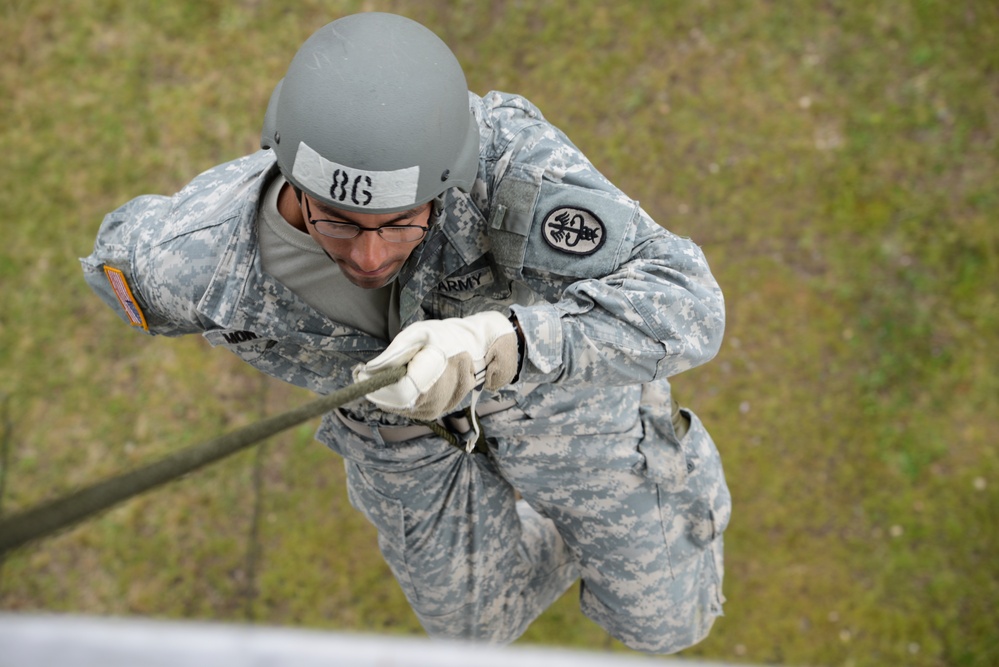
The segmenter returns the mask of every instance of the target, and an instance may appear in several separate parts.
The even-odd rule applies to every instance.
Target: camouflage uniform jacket
[[[404,326],[419,319],[457,317],[488,309],[515,312],[526,338],[526,349],[518,384],[503,391],[522,400],[521,386],[546,385],[534,402],[578,404],[581,397],[666,378],[709,360],[718,350],[724,327],[723,297],[698,246],[659,227],[642,209],[604,178],[571,142],[524,98],[494,92],[482,98],[470,94],[470,105],[480,128],[480,169],[471,193],[449,190],[437,200],[434,228],[400,273],[400,320]],[[258,201],[277,168],[273,152],[262,151],[207,170],[172,197],[141,195],[105,217],[92,255],[82,260],[88,283],[127,322],[152,334],[175,335],[200,332],[212,345],[225,347],[267,374],[323,394],[351,383],[350,368],[383,350],[387,342],[336,323],[317,312],[261,269],[256,224]],[[353,412],[387,424],[402,418],[379,413],[362,401]],[[562,422],[585,418],[576,411]]]

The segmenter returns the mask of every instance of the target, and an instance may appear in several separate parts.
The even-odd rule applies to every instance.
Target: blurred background
[[[417,19],[438,33],[458,55],[473,91],[504,90],[530,98],[614,181],[664,226],[701,244],[726,295],[729,320],[725,344],[714,362],[675,378],[674,387],[710,428],[724,459],[735,506],[726,539],[726,613],[707,640],[683,655],[713,660],[798,665],[999,665],[999,454],[995,439],[999,429],[999,5],[993,0],[785,0],[328,2],[93,0],[0,0],[0,286],[0,510],[7,515],[185,446],[306,402],[314,397],[265,377],[197,337],[155,340],[130,331],[86,287],[76,258],[88,255],[102,215],[139,193],[173,194],[201,170],[255,150],[267,99],[302,40],[326,22],[355,11],[393,11]],[[315,441],[312,422],[7,557],[0,567],[0,610],[248,622],[293,627],[422,636],[419,625],[377,552],[374,533],[347,503],[341,461]],[[574,588],[532,626],[520,643],[625,650],[579,612]]]

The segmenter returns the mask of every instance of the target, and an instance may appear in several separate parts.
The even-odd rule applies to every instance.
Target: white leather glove
[[[381,370],[406,365],[407,374],[398,382],[366,395],[369,400],[383,410],[401,414],[416,419],[431,420],[453,411],[466,395],[474,390],[473,403],[481,389],[495,390],[511,382],[516,376],[519,364],[518,340],[514,326],[505,315],[493,310],[466,317],[417,322],[402,330],[381,355],[353,370],[354,381],[362,381]]]

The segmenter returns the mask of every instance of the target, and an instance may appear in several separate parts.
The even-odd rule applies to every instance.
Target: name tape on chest
[[[131,325],[140,327],[148,332],[148,325],[144,314],[134,297],[122,271],[108,266],[104,266],[104,271],[111,287]]]
[[[398,208],[414,205],[416,201],[420,170],[419,166],[390,171],[373,171],[351,168],[328,160],[304,143],[300,142],[291,175],[302,187],[311,192],[324,195],[332,201],[354,206],[375,209]]]
[[[572,255],[589,255],[595,252],[603,245],[606,236],[604,224],[596,215],[587,209],[571,207],[560,207],[553,210],[545,217],[542,230],[543,239],[555,250]]]
[[[439,284],[437,288],[441,293],[449,294],[471,292],[494,283],[494,277],[490,269],[486,268],[472,273],[461,276],[446,277]]]

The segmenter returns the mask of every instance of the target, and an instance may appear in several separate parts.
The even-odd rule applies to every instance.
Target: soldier
[[[141,195],[105,217],[92,255],[82,261],[88,283],[129,325],[153,335],[200,334],[268,374],[323,395],[387,367],[406,366],[405,378],[325,416],[316,437],[345,460],[350,502],[378,528],[378,546],[429,635],[499,643],[511,642],[578,578],[583,612],[637,651],[675,652],[704,639],[722,606],[722,536],[730,514],[730,499],[716,447],[695,413],[676,404],[667,378],[711,359],[719,349],[724,327],[723,297],[698,246],[663,229],[609,181],[526,98],[494,91],[482,97],[469,92],[461,67],[445,43],[419,23],[392,14],[364,13],[331,22],[306,40],[273,92],[263,123],[261,151],[209,169],[172,197]]]

